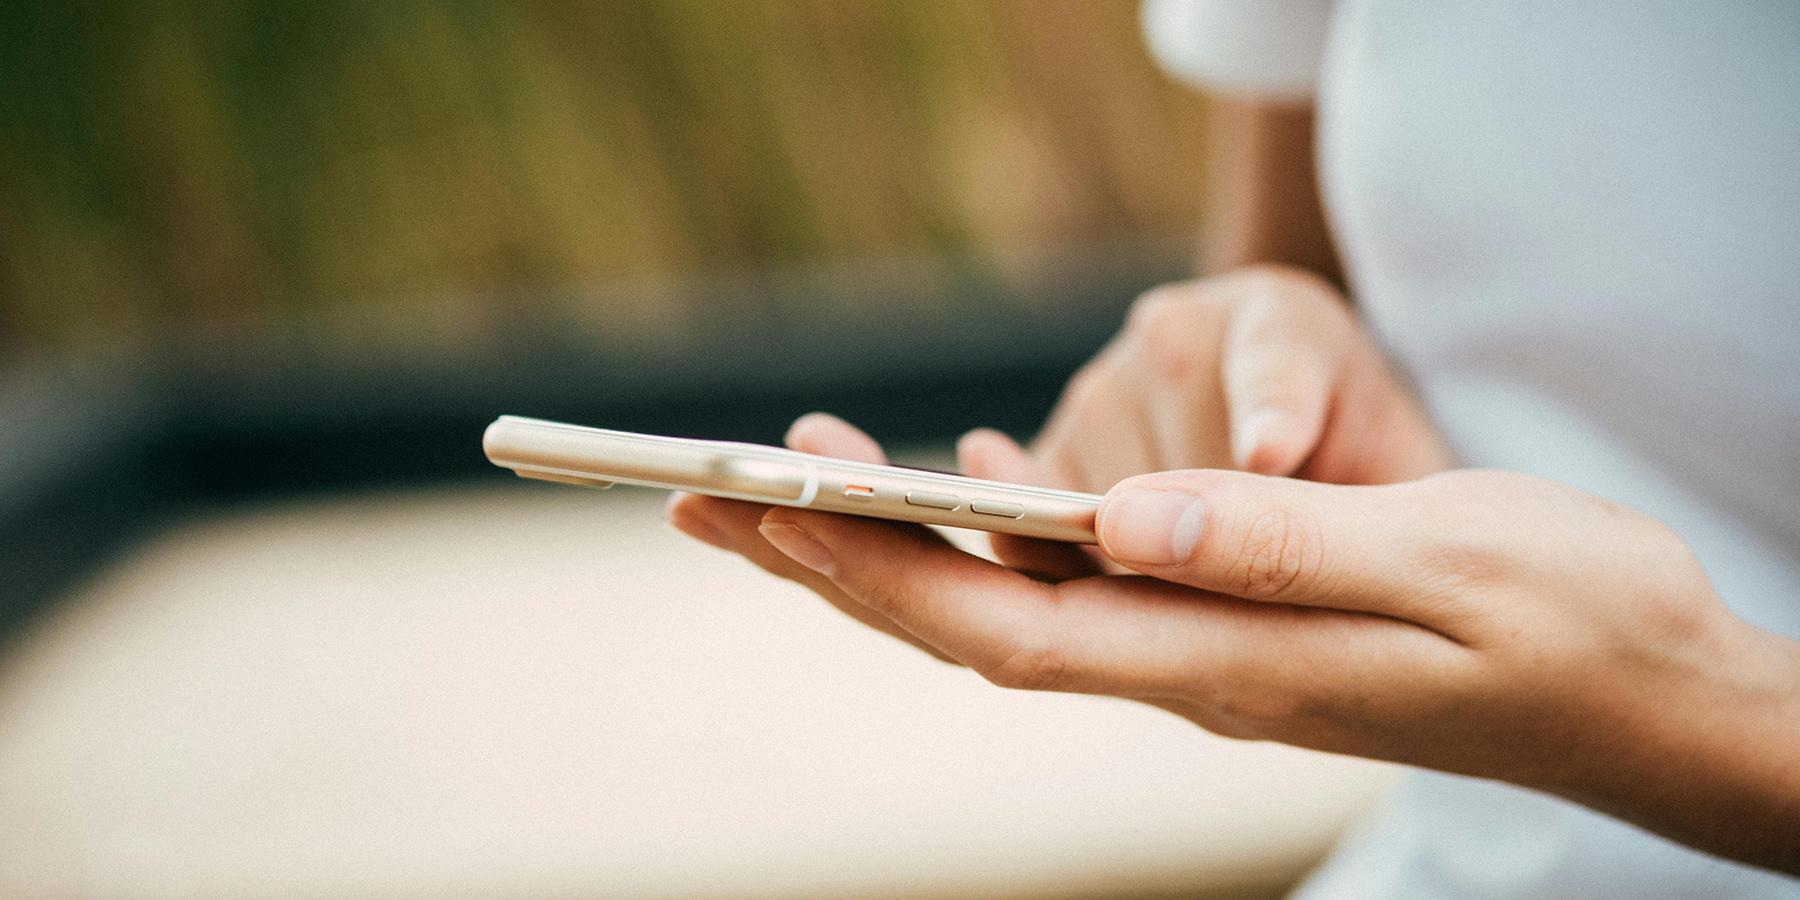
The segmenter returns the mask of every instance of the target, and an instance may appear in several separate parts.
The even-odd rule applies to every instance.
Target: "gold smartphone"
[[[636,434],[504,415],[487,428],[482,442],[488,460],[523,477],[597,488],[626,483],[792,507],[936,525],[952,526],[1074,543],[1095,543],[1094,520],[1100,496],[984,480],[926,470],[853,462],[761,445]]]

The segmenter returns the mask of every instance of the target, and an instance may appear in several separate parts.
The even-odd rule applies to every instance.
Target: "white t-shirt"
[[[1800,637],[1800,4],[1789,0],[1384,3],[1316,0],[1149,0],[1144,19],[1152,47],[1169,70],[1218,91],[1316,100],[1320,116],[1319,162],[1328,215],[1359,306],[1467,463],[1531,472],[1592,491],[1659,516],[1689,540],[1725,601],[1749,622]],[[1299,892],[1302,897],[1800,897],[1800,882],[1702,854],[1564,801],[1498,783],[1417,771],[1371,813]]]

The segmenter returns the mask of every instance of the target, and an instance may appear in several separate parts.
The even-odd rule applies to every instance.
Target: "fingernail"
[[[1233,434],[1232,441],[1233,458],[1241,466],[1248,464],[1252,455],[1269,435],[1277,431],[1285,414],[1279,409],[1263,409],[1250,414]]]
[[[764,521],[759,527],[760,533],[779,551],[808,568],[830,577],[835,573],[835,561],[827,549],[799,526],[788,523]]]
[[[1106,552],[1120,561],[1153,565],[1172,565],[1184,562],[1191,557],[1202,533],[1205,517],[1203,504],[1191,495],[1150,489],[1125,489],[1107,502],[1102,517],[1102,542]]]

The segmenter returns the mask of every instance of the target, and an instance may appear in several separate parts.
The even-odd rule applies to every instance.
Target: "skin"
[[[1114,695],[1146,702],[1228,737],[1275,741],[1500,780],[1558,794],[1711,853],[1800,874],[1800,644],[1754,628],[1729,613],[1681,537],[1652,518],[1565,486],[1515,473],[1454,469],[1454,457],[1410,392],[1328,281],[1292,268],[1261,266],[1159,289],[1141,299],[1118,336],[1073,379],[1030,452],[994,431],[970,432],[957,446],[962,469],[977,477],[1105,492],[1093,549],[994,535],[994,562],[959,551],[926,527],[678,494],[669,515],[678,529],[806,586],[854,618],[1005,687]],[[878,443],[841,420],[815,413],[796,421],[786,442],[801,451],[883,463]]]
[[[1316,178],[1314,109],[1311,105],[1252,102],[1221,96],[1209,99],[1209,157],[1206,161],[1207,195],[1214,200],[1202,249],[1201,271],[1222,272],[1257,263],[1281,263],[1321,275],[1335,285],[1343,286],[1342,267],[1332,242]]]

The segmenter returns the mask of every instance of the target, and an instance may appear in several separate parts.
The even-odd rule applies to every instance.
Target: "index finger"
[[[1372,634],[1388,649],[1394,628],[1421,632],[1406,624],[1353,613],[1251,603],[1148,578],[1099,576],[1050,585],[955,549],[927,528],[779,507],[767,515],[765,533],[779,549],[826,576],[851,599],[866,604],[913,635],[1001,686],[1139,697],[1212,696],[1223,690],[1260,692],[1311,691],[1332,678],[1345,661],[1381,660],[1386,672],[1402,668],[1390,652],[1366,653]]]

